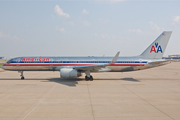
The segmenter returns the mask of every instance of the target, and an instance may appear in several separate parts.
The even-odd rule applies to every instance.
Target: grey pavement
[[[92,73],[92,74],[95,79],[94,81],[85,81],[83,76],[78,79],[60,79],[60,72],[24,72],[25,80],[20,80],[20,74],[16,71],[6,71],[0,72],[0,120],[179,120],[180,118],[180,62],[175,62],[161,67],[159,67],[140,71],[123,73],[114,72]]]

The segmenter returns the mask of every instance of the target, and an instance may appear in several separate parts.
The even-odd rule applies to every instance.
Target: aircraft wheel
[[[91,75],[90,77],[90,81],[93,81],[93,77]]]
[[[89,77],[85,76],[85,80],[88,81],[89,79]]]
[[[23,81],[24,77],[24,76],[22,76],[21,78]]]

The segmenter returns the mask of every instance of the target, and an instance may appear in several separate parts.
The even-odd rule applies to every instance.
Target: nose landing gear
[[[22,80],[25,79],[24,74],[23,76],[23,71],[17,71],[21,73],[21,75],[20,75]]]

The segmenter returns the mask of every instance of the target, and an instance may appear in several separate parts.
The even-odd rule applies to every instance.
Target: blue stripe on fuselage
[[[11,63],[109,63],[112,61],[11,61]],[[140,61],[142,62],[138,61],[118,61],[115,63],[147,63],[147,61]]]

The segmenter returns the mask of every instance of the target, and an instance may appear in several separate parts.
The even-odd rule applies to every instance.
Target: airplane
[[[164,53],[169,40],[172,33],[172,31],[164,31],[143,53],[137,56],[127,57],[119,57],[119,52],[113,57],[19,57],[13,58],[8,61],[1,67],[5,70],[15,71],[19,71],[21,74],[21,79],[24,79],[23,71],[60,71],[60,74],[61,78],[75,78],[80,77],[84,72],[86,75],[84,80],[88,80],[93,81],[93,76],[89,73],[96,72],[124,72],[142,70],[155,67],[161,66],[167,64],[171,62],[171,60],[168,60],[162,59]]]

